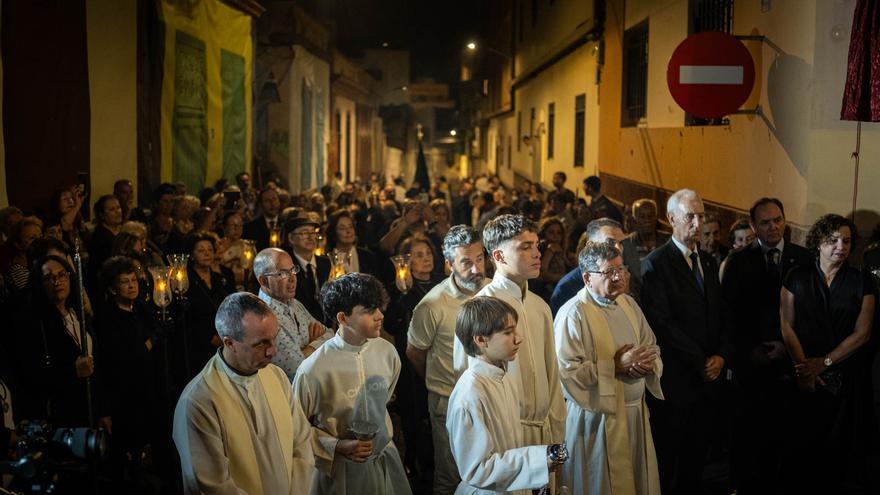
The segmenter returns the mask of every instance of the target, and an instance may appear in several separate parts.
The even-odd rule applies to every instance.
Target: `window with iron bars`
[[[621,127],[631,127],[637,125],[638,121],[646,116],[646,112],[648,57],[648,42],[649,28],[648,21],[647,20],[625,31],[623,42],[623,63]]]
[[[688,29],[689,35],[710,31],[715,31],[727,33],[731,33],[732,29],[734,0],[689,0],[689,22]],[[714,119],[706,119],[686,113],[685,120],[687,126],[716,125],[728,125],[730,120],[726,118]]]

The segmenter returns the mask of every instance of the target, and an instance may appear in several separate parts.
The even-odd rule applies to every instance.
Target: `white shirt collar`
[[[305,267],[309,265],[316,268],[316,266],[315,257],[313,253],[311,260],[307,261],[294,252],[294,256],[300,264],[304,266]]]
[[[697,252],[699,257],[698,248],[696,251],[692,250],[682,243],[677,239],[673,236],[671,236],[672,241],[678,249],[686,258],[690,258],[691,253]]]
[[[758,243],[761,248],[762,252],[766,255],[769,250],[774,248],[779,250],[780,254],[784,251],[784,247],[785,243],[784,239],[781,239],[777,245],[772,247],[766,245],[758,238]]]

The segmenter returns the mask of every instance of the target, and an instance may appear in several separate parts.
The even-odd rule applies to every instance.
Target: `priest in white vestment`
[[[566,443],[572,457],[562,470],[562,481],[573,493],[613,495],[660,495],[659,474],[645,398],[645,388],[658,399],[663,399],[660,383],[662,363],[655,337],[640,308],[626,292],[628,275],[619,250],[613,244],[589,242],[578,257],[586,286],[560,308],[555,321],[556,348],[564,393],[567,401]]]
[[[336,335],[313,353],[299,366],[292,389],[313,429],[313,447],[317,471],[311,490],[314,495],[376,494],[389,495],[411,495],[409,483],[398,452],[392,441],[393,429],[387,406],[399,376],[401,364],[394,345],[380,337],[384,317],[381,310],[387,302],[387,295],[380,281],[368,274],[351,273],[327,283],[322,292],[322,303],[325,313],[336,319],[340,326]]]
[[[537,226],[522,215],[502,215],[488,222],[483,232],[484,244],[496,268],[494,278],[476,295],[496,297],[511,305],[517,312],[517,331],[522,340],[517,359],[509,364],[508,372],[514,380],[519,400],[520,423],[526,445],[536,445],[562,443],[565,435],[566,411],[561,388],[553,334],[553,320],[549,306],[539,296],[528,290],[528,280],[539,277],[541,266],[541,256],[538,246]],[[461,353],[461,344],[456,338],[456,356]],[[460,375],[465,369],[457,368],[456,373]]]
[[[242,292],[229,295],[219,307],[215,320],[216,329],[224,344],[202,370],[185,388],[174,411],[173,438],[180,455],[185,494],[232,495],[251,494],[306,494],[314,473],[314,462],[310,440],[311,429],[298,403],[294,400],[286,373],[271,362],[276,352],[275,339],[278,332],[277,320],[269,307],[254,295]]]

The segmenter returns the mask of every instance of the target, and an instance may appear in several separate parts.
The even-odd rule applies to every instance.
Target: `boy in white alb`
[[[412,495],[399,454],[392,441],[393,431],[387,405],[400,373],[400,361],[393,345],[380,337],[383,318],[382,310],[389,299],[382,285],[373,275],[351,273],[327,283],[322,292],[322,304],[326,314],[335,318],[340,325],[336,335],[307,358],[298,368],[292,389],[313,428],[313,447],[317,469],[311,493],[324,495],[365,494]]]
[[[510,493],[530,494],[532,489],[541,489],[550,483],[550,471],[559,467],[568,455],[562,445],[526,445],[520,425],[518,388],[507,371],[508,362],[515,360],[522,340],[517,333],[517,313],[510,305],[499,299],[488,297],[476,297],[463,304],[457,318],[456,334],[466,353],[473,358],[453,389],[447,413],[447,426],[451,449],[462,480],[455,495]]]

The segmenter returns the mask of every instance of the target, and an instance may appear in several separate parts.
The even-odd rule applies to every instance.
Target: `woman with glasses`
[[[875,304],[875,286],[869,274],[849,265],[848,261],[857,231],[853,223],[840,215],[828,214],[818,219],[807,233],[806,247],[816,258],[815,264],[798,266],[790,271],[783,282],[780,308],[782,337],[794,365],[796,388],[791,399],[788,417],[792,420],[788,444],[792,449],[787,457],[782,478],[791,480],[792,489],[815,493],[839,493],[845,484],[857,486],[866,480],[844,479],[851,462],[863,460],[866,428],[862,379],[868,363],[862,349],[870,338]]]
[[[81,329],[80,302],[77,278],[72,268],[64,258],[50,255],[35,261],[30,272],[31,290],[29,304],[24,304],[15,319],[14,353],[26,393],[17,395],[17,411],[21,418],[48,420],[54,427],[82,427],[90,424],[87,396],[87,380],[91,378],[91,393],[94,419],[100,418],[99,424],[112,432],[112,424],[101,402],[101,381],[97,379],[95,362],[93,358],[94,340],[90,328]]]

